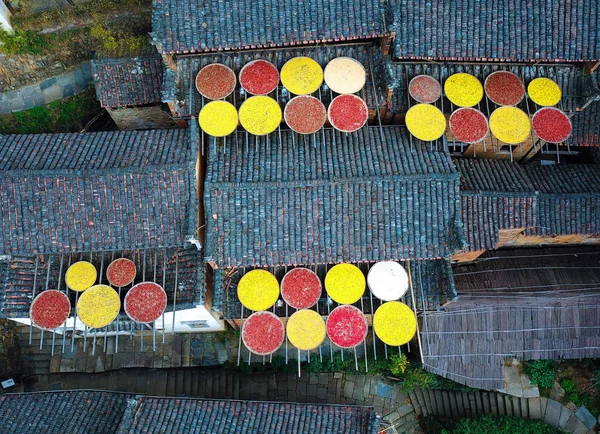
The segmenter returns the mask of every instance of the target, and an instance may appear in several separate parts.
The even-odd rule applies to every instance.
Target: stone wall
[[[76,95],[82,92],[89,86],[93,79],[89,62],[83,62],[71,71],[47,79],[32,85],[27,86],[8,92],[0,93],[0,115],[27,110],[37,106],[45,105],[57,100]]]
[[[152,106],[120,108],[115,109],[107,108],[108,112],[120,130],[165,129],[176,128],[177,124],[173,120],[170,115],[159,106]]]

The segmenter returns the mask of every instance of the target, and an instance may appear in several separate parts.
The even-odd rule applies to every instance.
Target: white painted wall
[[[191,333],[214,332],[224,331],[224,322],[216,319],[204,306],[198,306],[192,309],[177,311],[175,315],[174,333]],[[164,316],[165,318],[164,325],[166,333],[171,333],[173,326],[173,312],[166,312]],[[197,322],[199,321],[205,321],[208,327],[204,328],[194,328],[184,322]],[[73,330],[73,323],[74,317],[69,317],[66,322],[67,333]],[[84,332],[85,326],[78,318],[75,325],[77,331]],[[31,324],[29,318],[13,318],[14,321],[27,325]],[[162,317],[157,320],[155,325],[157,331],[162,331],[163,328]],[[64,324],[55,330],[57,334],[63,334]],[[128,334],[129,330],[118,333],[121,334]],[[113,332],[107,334],[110,336],[116,334]]]
[[[13,29],[10,23],[10,20],[11,14],[7,7],[2,0],[1,2],[0,0],[0,26],[6,30],[11,33],[13,33]]]

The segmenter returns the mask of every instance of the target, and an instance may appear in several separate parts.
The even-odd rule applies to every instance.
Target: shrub
[[[405,373],[406,369],[410,367],[410,363],[404,353],[400,356],[395,354],[390,357],[389,362],[389,369],[392,375],[401,376]]]
[[[518,417],[497,417],[489,415],[486,415],[473,419],[468,418],[460,420],[451,431],[443,430],[442,434],[513,434],[517,433],[522,434],[558,434],[560,431],[551,426],[540,421],[517,418]]]
[[[29,30],[23,31],[15,31],[12,35],[0,27],[0,51],[9,55],[20,55],[25,54],[40,55],[47,48],[47,44],[44,38],[34,32]]]
[[[96,24],[90,28],[90,34],[96,41],[98,45],[98,52],[103,56],[109,57],[116,56],[135,56],[141,53],[148,48],[148,39],[144,34],[143,36],[130,34],[122,31],[112,30],[100,24]]]
[[[526,363],[525,372],[529,377],[531,383],[545,389],[549,389],[553,387],[555,379],[555,363],[551,360],[534,360]]]
[[[575,384],[574,380],[565,378],[560,381],[560,386],[564,389],[565,393],[565,400],[569,402],[573,402],[577,407],[583,406],[587,408],[590,412],[596,415],[598,414],[599,410],[596,400],[596,398],[588,394],[580,393]]]
[[[14,113],[0,116],[0,134],[16,134],[61,132],[74,132],[81,131],[88,121],[98,114],[102,110],[97,102],[94,87],[92,86],[79,95],[52,102],[48,105],[35,107],[29,110]]]

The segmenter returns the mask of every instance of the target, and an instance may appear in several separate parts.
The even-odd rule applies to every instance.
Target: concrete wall
[[[156,330],[161,332],[164,327],[166,333],[171,333],[174,325],[174,333],[214,332],[224,331],[224,322],[217,320],[203,305],[195,308],[177,311],[175,317],[175,321],[173,324],[173,315],[171,311],[164,314],[164,326],[161,317],[155,323]],[[73,330],[73,317],[69,317],[60,327],[55,330],[57,334],[62,335],[66,323],[66,330],[68,334]],[[75,329],[82,335],[85,330],[85,325],[78,318],[75,323]],[[16,322],[27,325],[31,324],[29,318],[11,318]],[[195,328],[193,323],[198,323],[205,322],[207,327]],[[129,330],[124,330],[119,333],[125,335],[129,334]],[[113,336],[116,332],[108,332],[107,336]]]
[[[13,32],[13,29],[10,23],[10,20],[11,14],[4,2],[0,1],[0,27],[11,33]]]

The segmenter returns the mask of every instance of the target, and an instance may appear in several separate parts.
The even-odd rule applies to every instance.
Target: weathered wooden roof
[[[183,246],[187,236],[196,234],[198,200],[196,190],[197,130],[173,131],[113,132],[74,134],[53,134],[0,136],[0,214],[0,254],[25,255],[48,253],[77,252]]]
[[[424,318],[423,337],[425,369],[474,388],[498,389],[503,387],[502,370],[506,358],[529,359],[568,359],[600,357],[600,335],[596,332],[600,326],[600,296],[597,291],[600,278],[600,249],[596,247],[501,250],[483,255],[479,261],[473,264],[454,267],[454,277],[459,299],[439,312],[427,312]]]
[[[350,3],[344,0],[323,1],[319,0],[300,1],[284,0],[237,1],[229,0],[204,2],[200,3],[188,0],[159,0],[153,4],[153,30],[151,34],[155,45],[164,53],[198,53],[215,51],[278,47],[360,39],[374,38],[388,34],[388,25],[392,23],[391,2],[384,0],[364,0],[359,3]]]
[[[257,139],[249,146],[243,145],[245,134],[240,132],[238,147],[235,138],[228,140],[232,147],[222,150],[210,145],[205,186],[206,230],[206,259],[222,267],[287,265],[413,259],[432,259],[446,257],[462,245],[458,212],[458,177],[447,152],[432,152],[420,144],[411,151],[406,130],[400,127],[366,128],[352,134],[345,134],[328,129],[314,136],[314,140],[301,141],[290,130]]]
[[[416,0],[400,0],[394,28],[396,32],[395,57],[413,59],[496,61],[545,61],[549,62],[568,61],[591,61],[600,59],[600,39],[598,33],[600,26],[600,10],[596,0],[578,0],[563,4],[552,0],[530,0],[526,1],[504,0],[497,1],[461,0],[454,1],[434,0],[426,3]]]

